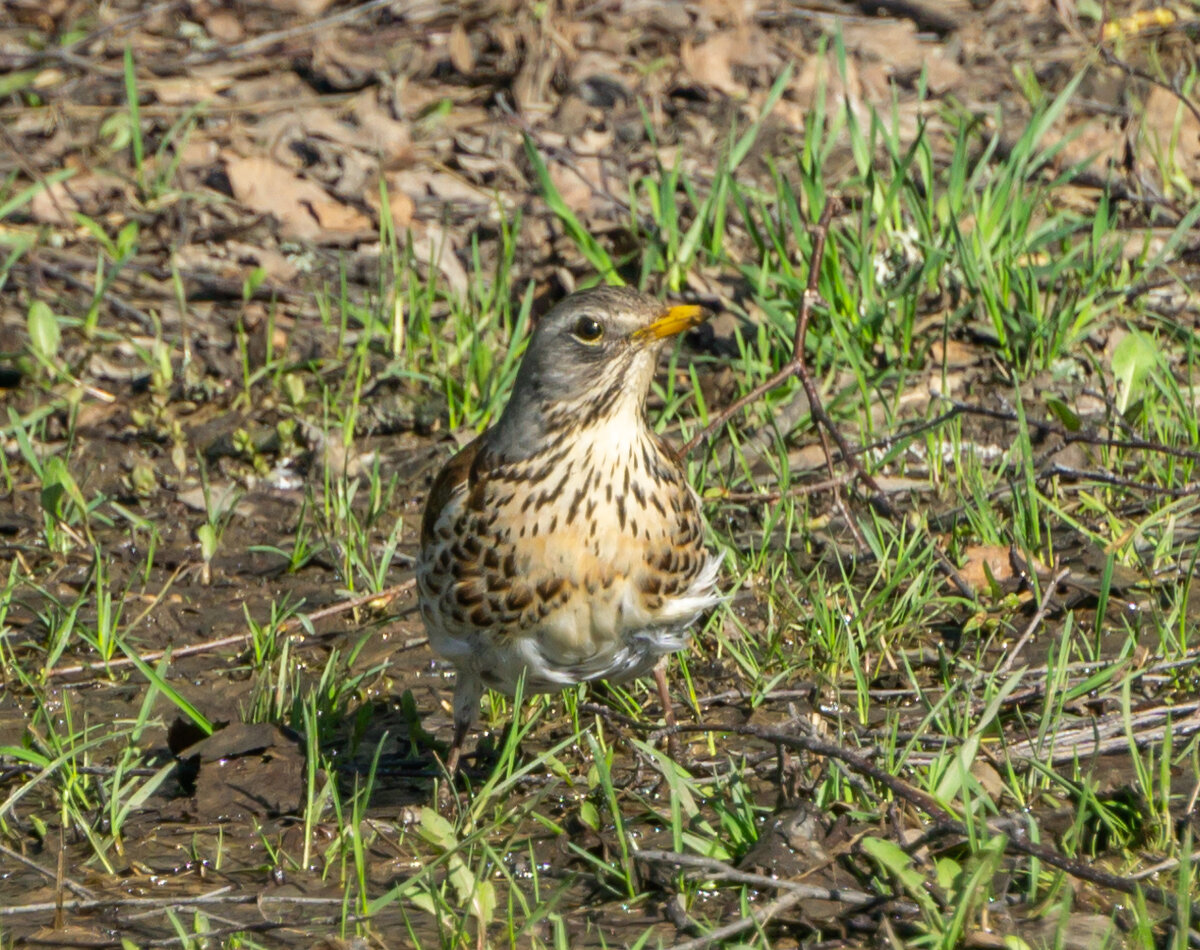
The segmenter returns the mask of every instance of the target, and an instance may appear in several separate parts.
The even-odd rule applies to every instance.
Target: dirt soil
[[[3,925],[5,937],[53,945],[104,945],[117,930],[140,941],[172,935],[161,919],[139,918],[137,901],[232,886],[251,907],[224,907],[232,927],[271,930],[279,942],[309,946],[319,918],[340,919],[342,890],[322,876],[320,862],[274,870],[269,846],[304,854],[305,737],[274,726],[244,724],[275,711],[247,657],[248,623],[267,625],[282,604],[307,614],[386,587],[391,595],[282,629],[303,660],[296,687],[320,687],[332,655],[351,653],[361,716],[321,725],[321,743],[344,762],[349,787],[366,772],[377,740],[391,737],[367,813],[385,833],[367,857],[369,885],[381,893],[414,870],[411,854],[385,845],[431,796],[433,737],[448,738],[449,672],[429,654],[408,581],[427,484],[453,444],[444,395],[413,379],[388,379],[388,354],[369,353],[367,395],[352,447],[330,440],[317,417],[286,427],[279,388],[255,373],[279,362],[342,373],[359,328],[330,319],[320,303],[331,295],[384,314],[411,289],[379,286],[382,217],[412,266],[403,279],[436,282],[435,321],[511,255],[507,293],[532,289],[534,316],[595,274],[545,200],[525,143],[540,153],[566,205],[636,280],[639,228],[655,225],[631,200],[628,183],[661,165],[703,184],[728,146],[729,132],[757,118],[777,77],[792,72],[739,176],[766,184],[804,138],[806,118],[818,93],[893,115],[906,141],[926,126],[946,162],[955,145],[944,110],[963,108],[997,129],[1002,150],[1024,131],[1031,84],[1051,96],[1082,70],[1086,75],[1050,138],[1062,138],[1061,166],[1089,160],[1077,200],[1094,203],[1104,182],[1130,198],[1126,215],[1149,227],[1182,216],[1178,193],[1130,144],[1148,137],[1184,142],[1176,175],[1200,181],[1199,119],[1166,90],[1136,75],[1151,41],[1160,57],[1187,62],[1192,38],[1152,23],[1131,32],[1116,66],[1096,53],[1100,23],[1075,15],[1074,4],[1010,0],[974,2],[510,2],[337,4],[327,0],[108,2],[8,0],[0,14],[0,162],[9,195],[34,186],[33,198],[0,216],[6,244],[33,239],[0,286],[0,400],[13,419],[43,414],[42,442],[85,462],[71,473],[82,498],[111,498],[158,530],[148,563],[149,532],[101,519],[54,551],[45,543],[47,496],[11,428],[1,439],[13,490],[0,497],[0,574],[16,563],[42,586],[4,607],[5,656],[36,648],[95,581],[95,549],[140,656],[210,720],[232,724],[198,749],[187,725],[151,722],[143,742],[161,749],[162,791],[129,813],[112,873],[84,860],[93,849],[77,835],[38,837],[28,818],[55,804],[35,787],[3,820],[28,846],[0,860],[0,903],[45,905]],[[147,684],[121,652],[106,669],[95,647],[76,639],[45,661],[46,702],[67,731],[139,719]],[[340,538],[291,571],[285,556],[332,478],[368,472],[377,461],[387,473],[384,497],[355,499],[377,553],[400,518],[396,551],[373,586],[346,573]],[[23,360],[30,307],[38,299],[74,322],[57,350],[64,374],[48,392]],[[745,314],[748,289],[733,267],[696,266],[676,295]],[[0,699],[0,746],[57,754],[29,732],[34,711],[13,663]],[[729,669],[692,671],[713,715],[743,718],[722,700],[736,684]],[[55,931],[64,873],[97,902]],[[435,938],[392,907],[375,918],[374,930]],[[1004,551],[978,551],[978,575],[1009,572]],[[215,516],[223,528],[216,556],[206,559],[199,530]],[[648,925],[637,916],[607,924],[618,945]],[[795,682],[763,719],[781,718],[807,687]],[[155,367],[157,340],[173,340],[176,363],[167,374]],[[570,863],[548,842],[529,858],[559,870]],[[6,757],[5,795],[29,773]],[[832,182],[854,162],[849,150],[827,161]],[[731,224],[727,250],[734,258],[751,240]],[[98,769],[118,761],[111,743],[94,751]],[[203,855],[219,835],[225,851],[220,869]],[[172,754],[186,749],[191,775],[176,775]],[[1107,18],[1120,22],[1136,5],[1112,3]],[[845,46],[844,72],[838,68],[833,35]],[[129,108],[129,75],[136,75],[136,111]],[[942,649],[935,634],[917,650]]]

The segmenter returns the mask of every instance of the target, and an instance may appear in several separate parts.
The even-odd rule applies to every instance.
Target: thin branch
[[[1070,568],[1061,568],[1053,576],[1043,589],[1041,598],[1034,615],[998,669],[998,673],[1005,674],[1011,670],[1020,653],[1039,627],[1050,607],[1059,583],[1071,573]]]
[[[783,913],[805,899],[804,895],[797,891],[787,891],[785,894],[755,910],[748,915],[716,928],[703,936],[671,945],[671,950],[703,950],[739,933],[750,930],[751,927],[760,927],[775,916]]]
[[[73,913],[97,910],[112,910],[118,912],[128,909],[149,908],[170,909],[215,904],[221,905],[266,904],[273,902],[289,905],[312,906],[325,906],[341,904],[342,898],[325,898],[276,894],[235,892],[229,884],[206,893],[188,897],[174,897],[160,896],[148,898],[115,897],[102,899],[93,897],[83,900],[63,902],[62,910]],[[50,912],[56,910],[57,902],[39,902],[25,905],[0,906],[0,916],[12,916]]]
[[[708,723],[678,724],[662,732],[693,732],[722,733],[746,736],[787,748],[811,753],[843,763],[852,771],[868,778],[891,791],[896,797],[916,807],[965,838],[971,838],[971,832],[951,809],[926,792],[837,743],[810,736],[751,726]],[[1005,839],[1006,852],[1033,857],[1078,879],[1132,896],[1140,894],[1156,903],[1174,910],[1177,904],[1176,896],[1163,888],[1133,881],[1070,858],[1051,848],[1029,841],[1018,833],[1012,833]]]
[[[696,447],[707,441],[732,418],[746,406],[800,373],[805,366],[804,344],[813,304],[818,298],[818,284],[826,241],[833,214],[840,209],[840,202],[832,196],[827,202],[813,231],[813,245],[806,287],[802,296],[793,341],[793,351],[787,363],[777,372],[711,418],[709,424],[692,436],[679,452],[684,455],[690,454]],[[815,418],[816,402],[812,407]]]
[[[757,888],[786,890],[798,893],[809,899],[831,901],[857,906],[876,904],[882,900],[879,896],[856,890],[844,888],[830,888],[745,872],[716,859],[670,851],[648,849],[633,851],[634,860],[669,865],[701,872],[705,880],[718,880],[749,885]]]
[[[772,503],[787,497],[796,497],[825,491],[842,487],[854,479],[853,473],[847,473],[817,482],[800,484],[787,489],[768,492],[735,492],[725,491],[719,494],[709,494],[704,497],[705,502],[731,503]]]
[[[368,0],[360,5],[337,11],[330,15],[288,28],[264,34],[225,48],[187,56],[182,61],[185,66],[218,61],[226,61],[254,54],[277,43],[283,43],[312,33],[323,32],[333,26],[350,22],[376,10],[393,4],[394,0]]]
[[[415,577],[376,593],[364,594],[299,617],[291,618],[280,626],[280,633],[290,633],[304,625],[339,614],[378,600],[389,600],[408,590],[415,585]],[[250,640],[253,633],[246,632],[170,650],[152,651],[140,654],[139,660],[152,663],[164,658],[169,654],[173,660],[178,658],[240,645]],[[46,678],[61,677],[93,672],[98,673],[135,665],[131,659],[121,658],[106,662],[84,663],[67,667],[60,667],[45,671]]]
[[[1200,451],[1165,444],[1137,438],[1118,439],[1100,435],[1087,430],[1071,431],[1058,422],[1025,417],[1024,424],[1045,433],[1056,435],[1068,443],[1080,443],[1109,448],[1153,452],[1200,463]],[[951,401],[951,405],[960,413],[979,416],[996,420],[1020,424],[1022,420],[1014,412],[989,408]]]
[[[751,914],[719,927],[700,937],[671,945],[670,950],[703,950],[739,933],[764,924],[774,917],[806,899],[802,893],[789,891],[767,904],[755,910]]]
[[[746,406],[795,376],[799,379],[808,399],[810,415],[821,439],[830,476],[835,478],[833,457],[827,438],[832,438],[840,451],[842,463],[850,468],[854,480],[867,486],[869,504],[880,514],[892,521],[898,520],[898,513],[876,481],[843,436],[838,427],[825,409],[807,363],[805,344],[815,302],[819,299],[818,286],[831,219],[841,206],[838,198],[830,197],[812,231],[813,243],[806,286],[801,298],[790,357],[778,371],[718,413],[682,447],[681,454],[687,454],[708,440]],[[964,598],[974,601],[977,595],[940,547],[932,541],[930,546],[940,569]],[[846,507],[839,488],[834,487],[836,503],[859,544],[864,544],[858,528]]]
[[[56,883],[60,880],[56,871],[45,868],[32,860],[0,843],[0,854],[17,862]],[[87,900],[93,899],[95,895],[93,891],[67,877],[63,876],[61,880],[64,886],[78,896]],[[53,910],[59,905],[57,901],[46,905],[48,909]],[[0,908],[0,913],[4,912],[3,908]]]

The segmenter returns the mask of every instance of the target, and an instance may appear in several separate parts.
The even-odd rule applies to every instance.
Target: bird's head
[[[669,306],[648,295],[624,287],[599,287],[572,294],[542,317],[528,343],[509,403],[496,427],[498,440],[508,447],[520,445],[532,454],[547,440],[567,430],[628,415],[631,427],[643,424],[644,404],[664,341],[704,321],[704,310],[694,305]]]

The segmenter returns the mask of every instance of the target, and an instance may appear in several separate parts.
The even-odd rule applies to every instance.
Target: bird
[[[542,317],[530,336],[508,402],[495,423],[454,455],[435,477],[424,509],[416,571],[419,606],[432,650],[454,666],[453,736],[444,765],[453,776],[485,687],[513,696],[523,679],[524,693],[554,693],[588,680],[626,681],[653,672],[667,725],[674,723],[665,670],[666,658],[688,646],[691,624],[722,599],[717,587],[721,557],[707,548],[700,504],[678,455],[650,426],[645,405],[665,341],[703,322],[706,311],[695,305],[669,305],[628,287],[600,286],[570,294]]]

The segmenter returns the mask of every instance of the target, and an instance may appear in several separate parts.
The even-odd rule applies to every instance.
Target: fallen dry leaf
[[[372,222],[361,212],[337,200],[316,184],[300,177],[273,160],[262,156],[239,157],[228,154],[222,156],[235,198],[253,211],[271,215],[279,221],[281,234],[288,238],[314,241],[338,239],[372,229]]]
[[[74,213],[81,213],[91,217],[102,217],[110,208],[127,207],[134,190],[128,183],[113,175],[101,172],[80,174],[62,181],[51,183],[48,187],[39,189],[30,202],[30,213],[40,223],[59,225],[75,225]]]
[[[1015,574],[1010,555],[1010,547],[1002,545],[970,545],[965,550],[967,561],[959,570],[961,577],[976,590],[985,590],[990,587],[989,574],[992,582],[1003,583],[1013,578]]]
[[[229,44],[240,42],[245,36],[240,19],[233,12],[226,10],[217,10],[203,19],[203,23],[207,32],[213,39]]]
[[[409,248],[415,260],[424,264],[436,266],[444,278],[449,289],[459,297],[465,296],[469,282],[467,272],[457,257],[453,237],[439,226],[430,224],[422,233],[413,235],[409,243]]]
[[[313,17],[322,13],[332,5],[333,0],[265,0],[265,5],[286,13],[296,14],[303,17]]]
[[[474,71],[474,54],[465,29],[460,21],[454,23],[447,40],[447,48],[452,65],[463,75],[469,76]]]
[[[190,105],[212,99],[221,94],[235,79],[231,76],[200,76],[193,74],[185,77],[156,79],[143,84],[143,88],[152,93],[159,102],[165,105]]]
[[[734,78],[732,69],[735,58],[739,58],[745,53],[746,39],[738,32],[724,32],[712,37],[697,46],[686,40],[682,44],[680,50],[681,63],[689,77],[698,84],[711,87],[731,97],[740,98],[746,95],[746,87]]]
[[[398,232],[403,232],[411,225],[415,211],[415,203],[410,195],[405,192],[390,176],[387,180],[387,188],[388,208],[392,225]],[[375,185],[366,188],[364,195],[365,202],[378,214],[381,212],[382,204],[379,188]]]
[[[379,101],[377,92],[373,89],[366,89],[351,101],[351,112],[357,122],[359,132],[358,139],[361,146],[370,149],[377,154],[388,164],[412,158],[411,135],[408,124],[395,118]]]
[[[951,339],[946,341],[936,340],[931,344],[930,351],[931,359],[937,366],[952,369],[976,365],[986,359],[986,353],[978,346]]]
[[[599,159],[593,156],[586,156],[578,159],[569,166],[556,162],[548,162],[548,170],[552,181],[569,208],[577,214],[590,212],[594,194],[594,190],[602,187],[602,173]]]

